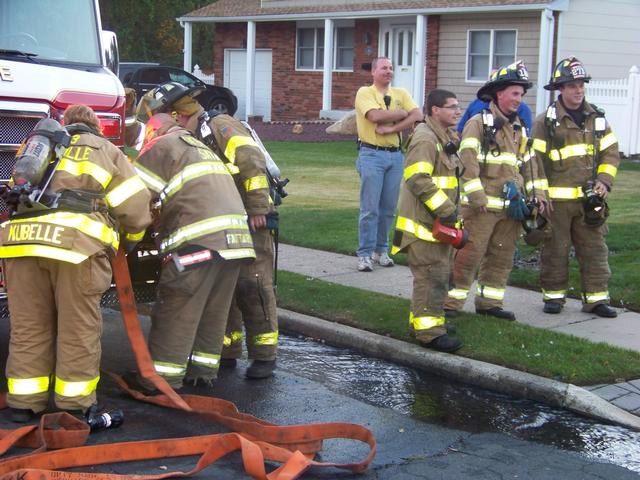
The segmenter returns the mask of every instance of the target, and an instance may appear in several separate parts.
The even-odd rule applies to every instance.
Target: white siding
[[[477,90],[482,86],[482,82],[466,82],[467,30],[472,29],[517,29],[516,60],[520,59],[524,61],[528,69],[531,81],[535,83],[537,78],[540,13],[532,13],[510,14],[442,15],[440,26],[437,87],[453,91],[457,96],[462,106],[466,107],[476,96]],[[536,97],[535,87],[529,90],[525,98],[528,105],[535,111]]]
[[[595,79],[608,79],[627,78],[630,67],[634,64],[640,66],[640,0],[570,0],[569,10],[560,14],[559,26],[558,59],[574,55],[584,63],[588,73]]]

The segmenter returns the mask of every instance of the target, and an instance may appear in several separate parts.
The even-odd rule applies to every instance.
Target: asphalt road
[[[312,479],[345,478],[372,479],[550,479],[636,479],[639,475],[624,468],[587,459],[579,454],[497,433],[477,433],[434,425],[409,417],[390,409],[376,406],[332,389],[330,375],[316,375],[313,380],[300,376],[290,362],[271,379],[251,382],[244,379],[242,362],[238,369],[223,372],[214,388],[203,393],[234,401],[240,410],[278,424],[293,424],[341,421],[359,423],[374,431],[378,444],[378,453],[369,471],[363,475],[354,475],[334,470],[311,470],[302,477]],[[104,375],[99,386],[99,400],[107,408],[119,407],[125,411],[125,423],[121,428],[94,433],[89,442],[99,443],[185,436],[223,432],[222,428],[195,415],[139,403],[122,395],[111,380]],[[121,373],[134,367],[133,357],[124,334],[119,313],[106,309],[103,342],[103,368]],[[163,473],[169,470],[189,470],[196,462],[192,458],[94,467],[91,472],[134,473]],[[360,461],[367,452],[366,446],[355,442],[329,441],[320,455],[320,461]],[[233,454],[200,474],[197,478],[235,479],[245,478],[239,454]],[[0,353],[3,364],[6,357],[8,325],[3,321],[0,327]],[[0,413],[0,428],[13,428],[6,411]],[[306,362],[302,355],[299,362]]]

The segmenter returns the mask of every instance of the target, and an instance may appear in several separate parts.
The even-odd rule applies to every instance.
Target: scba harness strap
[[[130,389],[118,375],[110,374],[122,389],[138,400],[169,408],[175,408],[198,414],[223,425],[235,432],[174,439],[164,439],[83,446],[89,435],[89,425],[66,413],[60,413],[43,415],[39,425],[28,426],[13,430],[0,430],[0,455],[14,446],[37,448],[34,453],[0,460],[0,480],[78,480],[90,478],[98,480],[121,480],[129,478],[139,480],[154,480],[195,475],[229,453],[240,450],[247,475],[256,479],[269,480],[294,480],[312,466],[343,469],[356,473],[364,473],[376,454],[376,441],[371,431],[359,425],[347,423],[335,423],[283,426],[274,425],[247,414],[240,413],[233,403],[218,398],[195,395],[179,395],[156,373],[138,319],[125,254],[121,249],[112,263],[123,318],[141,375],[152,382],[163,394],[151,397]],[[201,455],[194,468],[186,472],[165,472],[160,474],[128,475],[106,473],[62,472],[58,469],[82,467],[112,463],[188,456]],[[370,446],[365,459],[357,463],[329,463],[313,461],[313,456],[321,449],[323,440],[334,438],[357,440]],[[265,468],[265,461],[279,462],[281,466],[268,473]]]

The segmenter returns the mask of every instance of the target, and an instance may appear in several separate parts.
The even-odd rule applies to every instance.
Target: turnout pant
[[[231,307],[224,341],[225,346],[221,355],[225,358],[239,358],[242,352],[243,324],[246,332],[246,344],[249,358],[257,360],[272,360],[276,359],[278,336],[278,325],[276,300],[273,282],[273,272],[274,254],[273,239],[269,230],[261,229],[252,233],[252,237],[256,254],[255,262],[242,266]]]
[[[583,206],[581,201],[554,201],[554,210],[550,214],[552,226],[552,236],[542,245],[540,281],[543,292],[543,300],[564,304],[568,286],[569,276],[569,253],[572,243],[580,267],[583,304],[583,310],[589,312],[597,305],[603,303],[609,303],[608,282],[611,274],[608,263],[608,249],[604,239],[608,229],[606,224],[599,227],[587,226],[584,222]]]
[[[214,252],[214,259],[182,272],[178,272],[174,261],[163,264],[158,289],[158,297],[152,313],[149,337],[149,348],[156,372],[165,378],[172,387],[179,388],[184,378],[193,379],[213,380],[217,377],[220,356],[229,309],[241,265],[242,260],[224,260]]]
[[[447,294],[449,283],[452,248],[450,244],[425,242],[418,240],[408,245],[408,263],[413,276],[413,286],[410,317],[410,325],[417,339],[427,343],[446,333],[444,325],[445,321],[443,307]]]
[[[31,410],[39,412],[47,408],[50,386],[54,387],[56,407],[65,410],[84,410],[96,402],[96,388],[99,378],[102,325],[100,302],[103,293],[110,287],[112,274],[108,256],[104,253],[99,253],[78,264],[37,257],[12,258],[5,261],[11,326],[11,333],[6,371],[9,392],[6,398],[10,407]]]
[[[453,286],[445,303],[445,309],[458,310],[462,309],[477,272],[477,286],[475,302],[475,307],[482,310],[498,307],[502,308],[507,280],[512,267],[516,241],[522,228],[520,223],[508,217],[504,210],[497,211],[489,210],[486,214],[465,206],[462,210],[465,227],[469,233],[469,242],[455,254],[453,273]]]

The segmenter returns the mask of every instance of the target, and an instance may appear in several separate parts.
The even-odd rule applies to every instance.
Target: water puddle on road
[[[581,453],[589,458],[607,461],[640,473],[640,433],[621,427],[602,424],[561,409],[556,409],[533,401],[523,400],[454,382],[449,382],[445,379],[378,359],[367,357],[346,349],[336,348],[310,340],[282,335],[279,345],[279,367],[323,384],[332,390],[377,406],[386,407],[427,422],[475,433],[484,432],[499,432],[525,440],[534,441]]]

